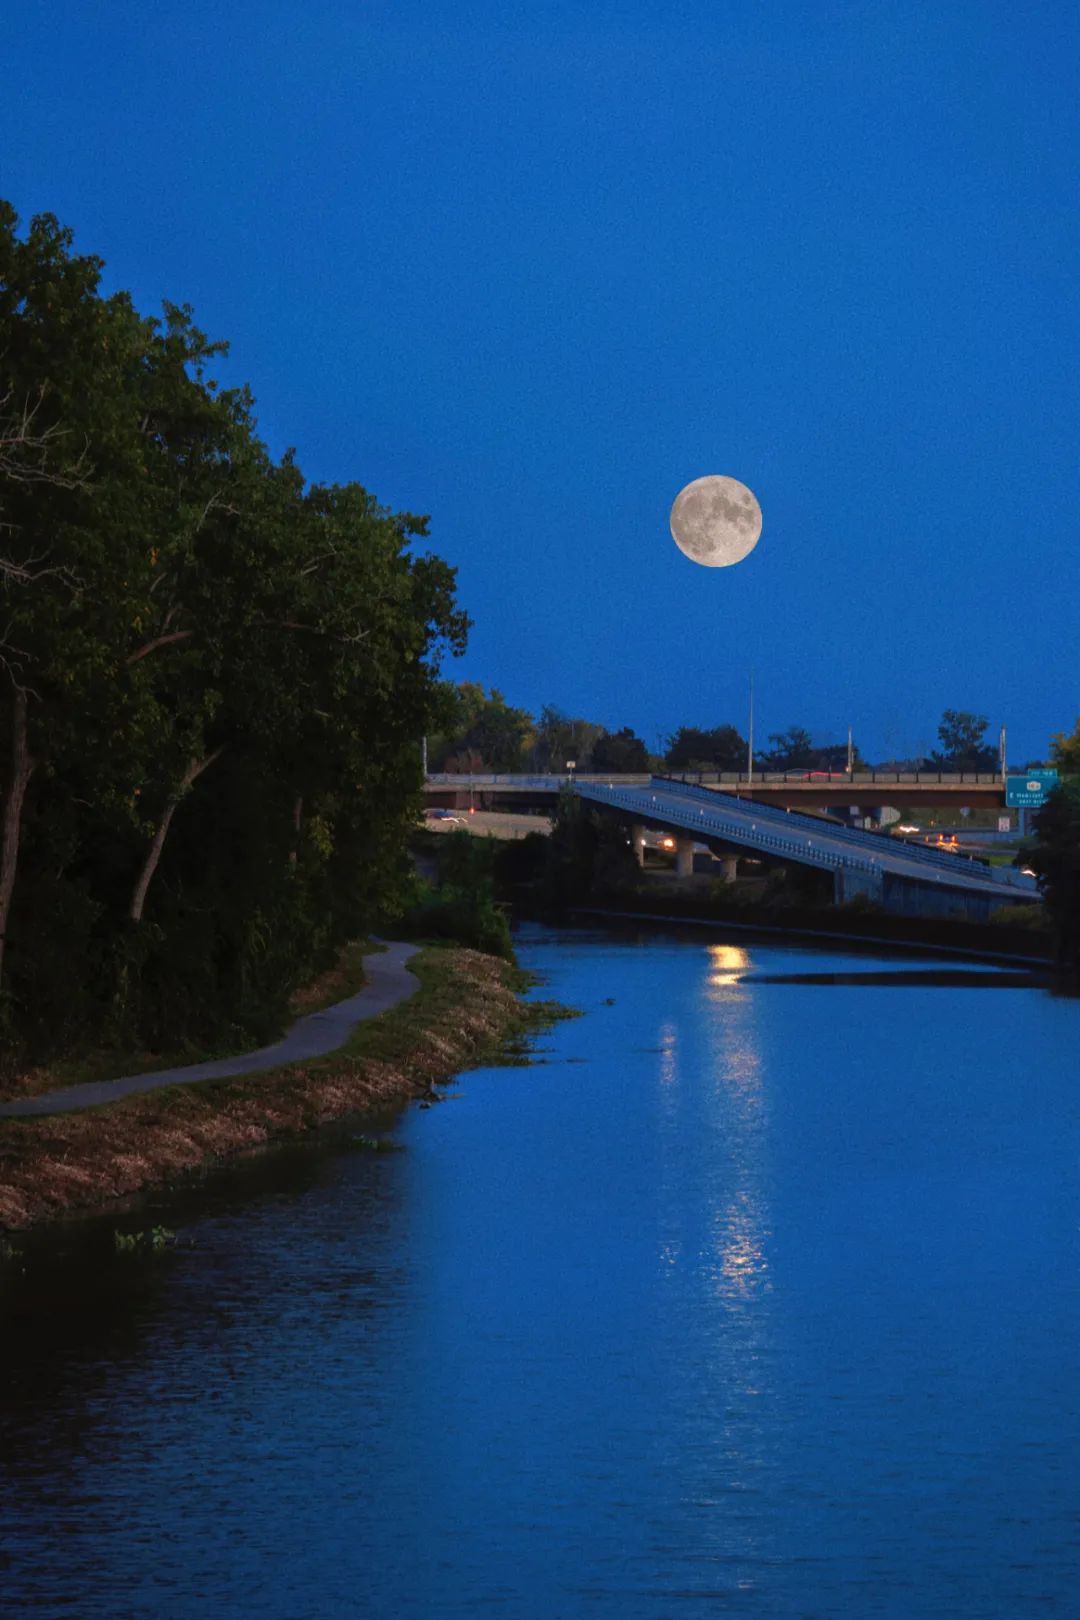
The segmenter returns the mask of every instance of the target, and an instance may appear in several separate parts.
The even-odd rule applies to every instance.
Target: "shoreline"
[[[821,913],[764,914],[761,918],[706,915],[700,912],[599,907],[573,905],[567,908],[568,918],[598,918],[610,923],[626,922],[732,931],[771,940],[785,938],[820,945],[830,944],[920,956],[947,956],[1005,966],[1026,967],[1036,971],[1051,971],[1056,964],[1051,940],[1033,931],[971,924],[938,922],[889,916],[829,918]],[[834,923],[832,927],[822,926],[823,921]]]
[[[523,976],[507,961],[462,947],[421,947],[409,964],[420,984],[416,993],[390,1010],[358,1025],[344,1045],[326,1056],[252,1074],[221,1077],[139,1093],[81,1111],[0,1119],[0,1231],[19,1232],[81,1214],[106,1212],[110,1204],[339,1119],[382,1112],[428,1096],[460,1072],[505,1055],[513,1062],[513,1044],[560,1013],[548,1004],[522,1001]]]

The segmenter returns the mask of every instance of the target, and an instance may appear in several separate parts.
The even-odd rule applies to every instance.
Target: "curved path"
[[[344,1044],[357,1024],[392,1009],[415,993],[419,983],[406,964],[419,948],[413,944],[389,942],[385,951],[365,958],[367,981],[361,990],[349,998],[298,1020],[280,1041],[250,1053],[106,1081],[85,1083],[0,1105],[0,1117],[40,1115],[75,1111],[112,1102],[121,1098],[171,1086],[253,1073],[326,1055]]]

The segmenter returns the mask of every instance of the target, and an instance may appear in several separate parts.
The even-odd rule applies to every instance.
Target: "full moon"
[[[710,475],[696,479],[681,490],[674,501],[670,518],[671,533],[680,550],[695,563],[710,567],[725,567],[742,561],[756,545],[762,530],[762,513],[757,499],[745,485],[730,476]]]

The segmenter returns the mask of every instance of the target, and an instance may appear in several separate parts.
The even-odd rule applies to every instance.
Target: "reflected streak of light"
[[[719,1264],[716,1280],[718,1294],[730,1300],[746,1300],[761,1287],[768,1288],[768,1264],[764,1252],[765,1226],[757,1202],[744,1190],[717,1217],[718,1234],[717,1253]]]
[[[660,1061],[660,1080],[662,1085],[671,1086],[677,1079],[677,1029],[674,1023],[666,1022],[661,1026],[660,1033],[661,1054]]]
[[[718,1204],[714,1213],[713,1279],[717,1295],[733,1306],[770,1287],[765,1249],[768,1234],[766,1216],[757,1190],[765,1109],[761,1057],[750,994],[728,988],[751,963],[747,952],[734,946],[710,946],[709,994],[722,1019],[722,1037],[715,1049],[715,1079],[734,1111],[735,1134],[729,1140],[737,1155],[737,1181],[723,1204]]]
[[[724,988],[738,983],[740,974],[751,965],[749,954],[740,947],[725,945],[711,945],[707,948],[712,970],[708,977],[707,982],[710,988]]]

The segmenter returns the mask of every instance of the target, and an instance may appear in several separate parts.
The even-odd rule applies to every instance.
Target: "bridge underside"
[[[685,836],[676,839],[676,867],[684,878],[694,871],[692,852],[694,843],[704,844],[714,858],[721,862],[721,880],[731,882],[737,877],[739,860],[752,855],[773,866],[798,866],[819,871],[830,880],[835,905],[862,898],[895,915],[958,918],[974,922],[987,922],[1001,904],[1014,904],[1023,897],[1008,893],[994,894],[961,891],[911,879],[884,871],[868,872],[847,867],[825,869],[789,854],[781,858],[771,857],[752,847],[741,847],[731,839],[710,839],[692,840]]]

